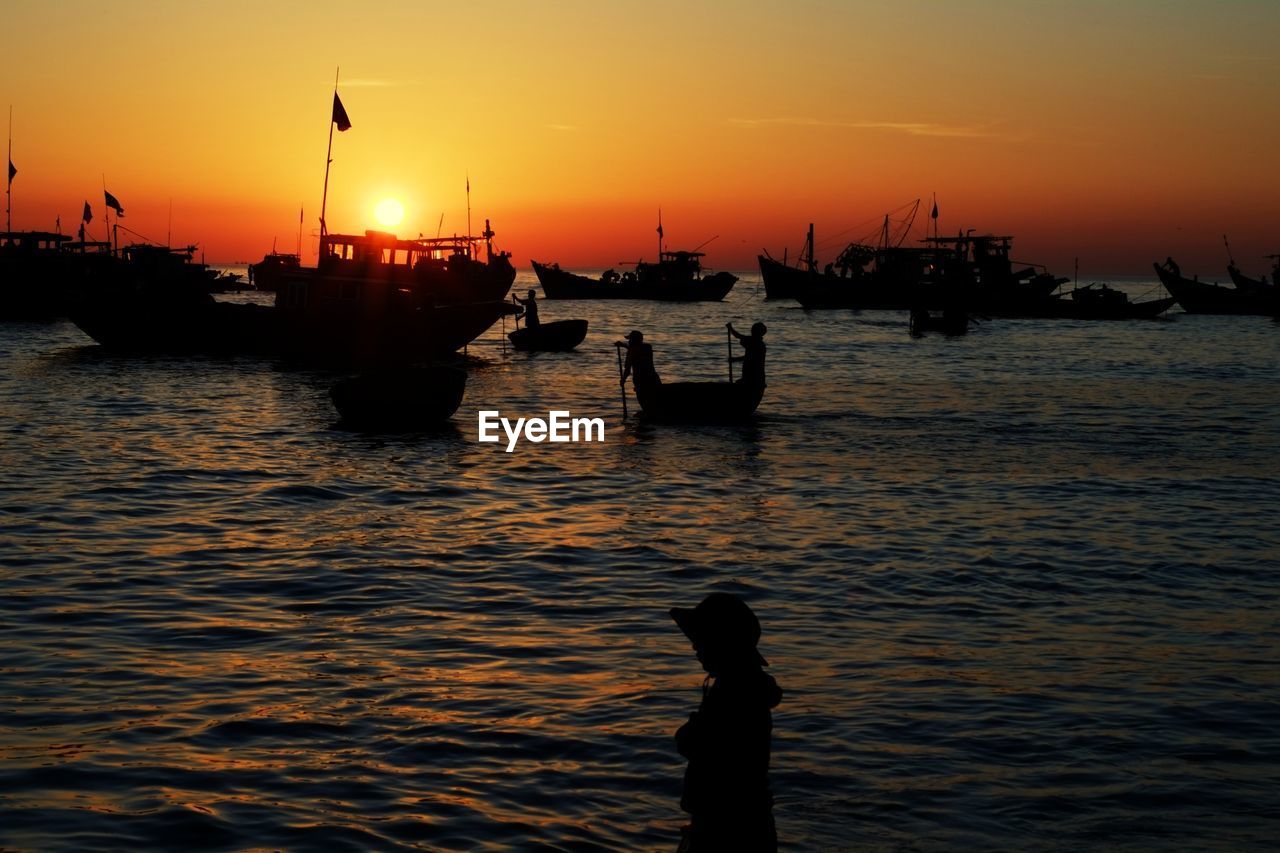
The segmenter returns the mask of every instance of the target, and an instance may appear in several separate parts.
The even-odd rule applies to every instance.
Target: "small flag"
[[[660,238],[663,238],[664,234],[661,219],[661,213],[659,210],[658,224],[657,229],[657,233]]]
[[[82,222],[86,223],[92,221],[93,217],[89,203],[86,201],[84,205],[82,217]]]
[[[931,218],[936,220],[939,215],[938,207],[935,199],[933,206],[931,214]]]
[[[10,183],[17,174],[17,169],[13,164],[11,160],[9,160],[8,167],[8,179]]]
[[[469,179],[469,174],[466,178],[466,191],[468,194],[470,190]]]
[[[123,209],[119,201],[111,194],[104,189],[105,206],[112,208],[116,211],[118,217],[123,217],[124,213]]]
[[[332,120],[337,126],[338,131],[342,132],[350,129],[352,125],[341,101],[335,90],[333,103]]]

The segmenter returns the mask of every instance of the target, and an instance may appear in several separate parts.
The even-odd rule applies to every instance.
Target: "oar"
[[[520,327],[520,319],[519,314],[515,314],[515,320],[516,330],[518,331]],[[518,306],[517,299],[513,293],[511,296],[513,304]]]
[[[621,345],[615,343],[615,349],[617,358],[623,409],[624,413],[624,421],[628,418],[627,406],[627,395],[625,383],[623,376],[623,366],[621,352]]]
[[[731,385],[733,382],[732,359],[733,355],[732,338],[732,334],[728,324],[726,327],[727,351],[727,360],[729,379]]]

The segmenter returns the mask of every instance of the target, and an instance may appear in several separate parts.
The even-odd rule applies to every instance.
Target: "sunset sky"
[[[1016,234],[1015,256],[1068,274],[1077,256],[1082,273],[1140,273],[1172,254],[1187,272],[1223,278],[1225,233],[1246,272],[1267,270],[1260,256],[1280,251],[1280,173],[1274,158],[1280,131],[1280,3],[1259,0],[1087,2],[565,2],[61,2],[4,0],[0,108],[13,107],[13,228],[75,230],[84,200],[91,203],[101,238],[103,181],[127,211],[122,224],[163,243],[172,203],[172,242],[201,244],[210,261],[256,260],[273,245],[292,252],[305,207],[304,257],[314,257],[335,66],[353,129],[335,136],[327,218],[332,231],[375,228],[374,204],[393,197],[406,207],[402,234],[466,231],[466,177],[470,176],[474,232],[488,219],[520,268],[533,258],[586,268],[654,255],[659,206],[669,248],[707,245],[711,267],[749,270],[760,249],[797,251],[810,221],[823,236],[871,231],[883,213],[917,197],[938,198],[941,231],[974,230]]]

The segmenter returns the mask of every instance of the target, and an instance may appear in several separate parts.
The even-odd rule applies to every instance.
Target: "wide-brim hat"
[[[758,660],[763,667],[767,662],[755,649],[761,635],[759,620],[749,606],[741,599],[729,593],[717,592],[708,595],[694,608],[672,608],[669,613],[680,629],[696,647],[714,647],[722,651]]]

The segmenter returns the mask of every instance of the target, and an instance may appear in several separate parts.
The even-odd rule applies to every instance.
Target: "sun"
[[[380,200],[375,206],[374,213],[379,224],[389,227],[399,225],[404,217],[404,206],[398,201],[391,198]]]

